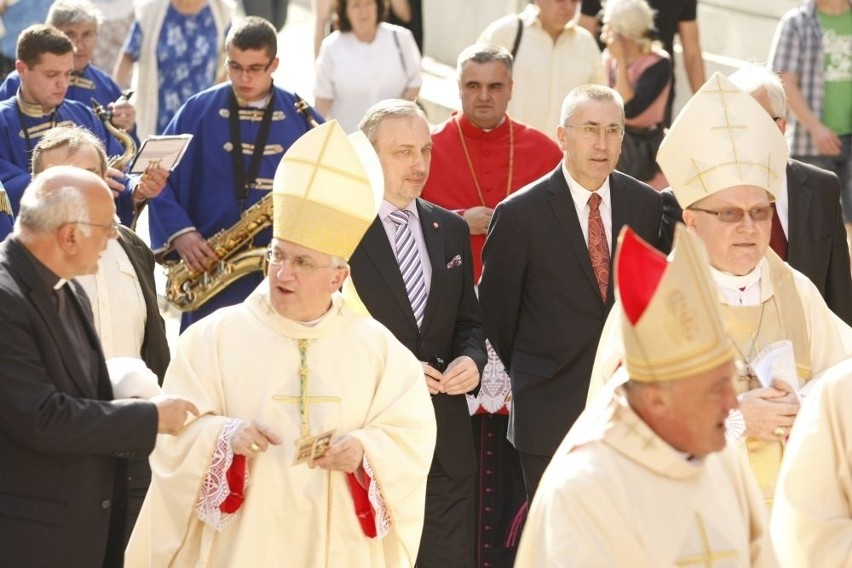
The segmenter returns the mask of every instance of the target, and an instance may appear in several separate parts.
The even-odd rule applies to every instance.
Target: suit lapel
[[[549,202],[556,218],[563,231],[568,238],[578,262],[590,283],[597,291],[598,287],[595,277],[587,245],[581,229],[575,205],[560,165],[553,173],[548,182],[547,190],[551,195]]]
[[[610,270],[608,284],[607,304],[611,306],[614,302],[615,293],[614,286],[614,262],[618,241],[622,228],[629,224],[630,212],[631,192],[626,189],[626,178],[617,172],[615,172],[609,176],[610,184],[610,197],[612,213],[612,231],[610,247]]]
[[[807,173],[793,162],[789,162],[786,169],[787,177],[788,215],[788,262],[794,263],[808,254],[807,248],[808,244],[805,238],[805,222],[808,217],[814,190],[807,183]]]
[[[444,261],[444,231],[434,214],[434,209],[433,205],[418,198],[417,205],[421,228],[431,267],[431,277],[429,293],[424,313],[424,317],[422,326],[425,327],[431,318],[439,302],[443,287],[443,278],[445,274]]]
[[[377,216],[363,237],[362,244],[367,255],[375,266],[376,271],[387,286],[392,296],[409,319],[416,328],[416,323],[410,301],[407,295],[401,273],[396,258],[395,253],[389,241],[383,225],[381,219]]]
[[[22,250],[18,249],[23,247],[15,241],[9,243],[8,250],[11,261],[16,268],[19,276],[28,289],[28,296],[32,304],[50,333],[62,361],[71,380],[83,395],[94,398],[96,394],[82,369],[58,314],[52,290],[48,289],[36,272],[32,264],[32,259]]]

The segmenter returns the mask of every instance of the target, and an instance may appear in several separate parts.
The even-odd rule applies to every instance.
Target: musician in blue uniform
[[[190,269],[200,271],[219,260],[206,241],[215,234],[236,224],[242,213],[270,192],[276,168],[288,147],[311,127],[307,118],[296,111],[294,95],[273,85],[272,76],[279,63],[275,28],[265,19],[250,16],[239,21],[231,29],[226,39],[226,68],[230,80],[194,95],[178,111],[163,134],[194,134],[193,138],[181,162],[171,174],[165,189],[149,206],[152,249],[161,255],[173,249]],[[235,281],[197,310],[183,313],[181,329],[219,308],[241,302],[261,281],[262,273],[254,272]],[[267,227],[253,239],[252,247],[265,247],[269,242],[271,233]],[[312,113],[314,120],[321,122],[319,115]]]
[[[120,142],[109,133],[90,108],[78,102],[65,99],[73,67],[73,45],[66,35],[52,26],[37,24],[24,30],[18,40],[16,68],[21,78],[20,88],[14,96],[0,102],[0,178],[7,192],[13,213],[17,213],[21,197],[30,180],[30,155],[39,138],[51,128],[65,124],[84,126],[103,141],[109,155],[120,155],[125,151]],[[161,189],[165,182],[166,171],[149,172],[145,180],[131,190],[127,186],[128,182],[120,172],[111,169],[111,179],[107,180],[116,198],[116,208],[122,223],[129,224],[134,216],[134,197],[141,202],[143,197],[155,197],[159,192],[151,186],[153,177]]]
[[[65,99],[79,102],[90,108],[93,99],[112,112],[112,124],[133,134],[136,112],[134,107],[126,101],[119,86],[108,73],[90,64],[97,44],[98,29],[102,16],[98,8],[87,0],[56,0],[50,8],[45,23],[56,28],[65,33],[74,45],[74,67]],[[0,101],[16,95],[20,83],[20,76],[17,70],[9,74],[0,87]]]

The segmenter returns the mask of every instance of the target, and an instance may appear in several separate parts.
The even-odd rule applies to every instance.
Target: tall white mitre
[[[292,242],[320,252],[348,260],[377,214],[383,197],[384,183],[380,161],[372,145],[363,133],[359,131],[347,136],[336,120],[331,120],[311,130],[299,138],[288,150],[277,168],[273,183],[273,234],[275,238]]]
[[[788,157],[788,147],[781,131],[766,111],[747,93],[741,90],[718,71],[696,92],[680,112],[659,148],[657,160],[681,207],[685,208],[714,193],[731,187],[746,185],[764,188],[775,198],[780,189]]]

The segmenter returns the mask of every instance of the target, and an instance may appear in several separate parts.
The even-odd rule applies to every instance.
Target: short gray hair
[[[85,206],[86,198],[82,189],[66,182],[58,183],[47,175],[42,175],[33,180],[25,190],[21,199],[19,213],[15,222],[16,230],[20,227],[25,228],[37,233],[46,233],[54,231],[64,224],[75,222],[90,222],[89,208]],[[86,228],[84,225],[81,229],[85,232]]]
[[[729,80],[742,90],[753,96],[761,90],[765,92],[768,98],[773,118],[785,118],[787,113],[787,101],[781,78],[777,73],[762,65],[753,64],[740,68],[729,76]]]
[[[392,118],[420,118],[428,122],[425,114],[418,104],[412,101],[401,99],[385,99],[377,103],[368,109],[359,124],[359,129],[363,132],[373,145],[376,143],[375,136],[380,125],[385,119]]]
[[[484,44],[474,44],[462,50],[457,59],[457,78],[460,79],[465,65],[470,62],[479,64],[483,64],[495,61],[502,63],[507,69],[511,77],[513,70],[513,59],[511,53],[503,47],[499,46]]]
[[[56,0],[49,9],[45,23],[60,29],[70,25],[94,23],[98,27],[103,21],[103,17],[101,11],[93,4],[87,0]]]
[[[598,101],[611,101],[617,104],[621,110],[622,123],[624,119],[624,104],[622,96],[615,90],[607,86],[591,84],[577,86],[568,93],[562,103],[560,117],[560,125],[567,126],[580,106],[585,103],[591,100]]]

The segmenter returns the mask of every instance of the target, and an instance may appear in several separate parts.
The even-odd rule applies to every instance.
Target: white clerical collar
[[[314,327],[318,325],[321,321],[325,319],[332,310],[334,306],[332,301],[330,305],[328,310],[317,318],[309,321],[304,322],[300,321],[299,324],[308,327]]]
[[[710,266],[711,275],[720,292],[728,304],[734,306],[749,306],[761,304],[761,291],[760,284],[762,272],[762,266],[766,259],[761,259],[757,266],[747,274],[738,276],[722,271]]]

